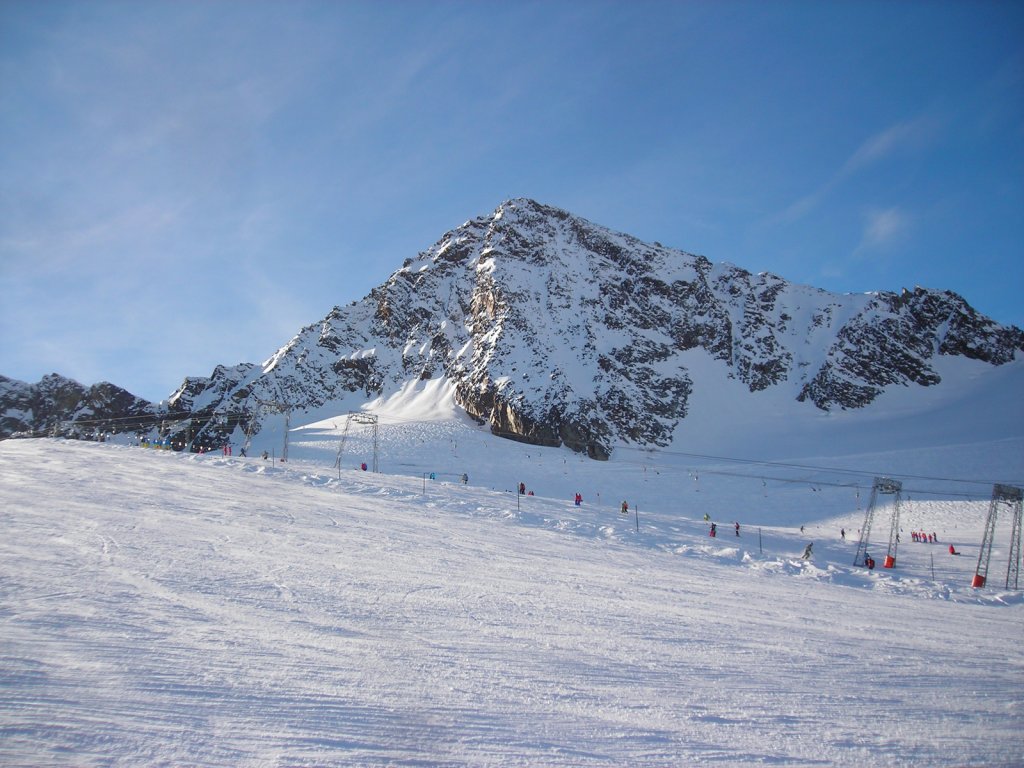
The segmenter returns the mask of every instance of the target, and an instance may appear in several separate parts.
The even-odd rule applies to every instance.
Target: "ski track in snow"
[[[868,572],[851,566],[861,511],[852,508],[807,519],[806,538],[792,525],[745,524],[738,539],[728,517],[711,540],[697,503],[640,509],[639,520],[619,515],[611,498],[577,508],[562,498],[525,496],[455,482],[455,463],[441,479],[335,470],[297,460],[283,468],[255,459],[189,456],[108,445],[27,439],[0,443],[0,759],[5,766],[194,765],[231,766],[360,765],[676,766],[681,765],[1019,765],[1024,763],[1024,653],[1019,642],[1024,606],[1020,592],[970,589],[987,504],[976,502],[914,502],[907,524],[955,532],[962,557],[949,557],[943,545],[901,544],[897,570]],[[512,443],[504,470],[522,477],[534,467]],[[816,540],[812,562],[798,560],[805,541]],[[709,480],[685,491],[713,496]],[[617,471],[590,463],[594,474]]]

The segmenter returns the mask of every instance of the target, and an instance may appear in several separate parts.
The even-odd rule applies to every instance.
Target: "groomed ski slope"
[[[0,442],[0,762],[6,766],[357,766],[1014,765],[1024,764],[1024,654],[1020,642],[1024,605],[1020,592],[971,588],[987,501],[937,496],[911,501],[906,528],[935,530],[942,545],[901,544],[896,569],[868,572],[851,566],[857,536],[838,537],[859,527],[867,490],[713,474],[635,461],[585,462],[566,452],[499,441],[452,422],[403,423],[400,440],[381,439],[382,474],[350,469],[369,457],[365,436],[350,435],[342,471],[331,467],[342,422],[295,433],[289,463],[164,452],[109,443],[20,440]],[[992,582],[1005,578],[1005,547],[992,553]],[[989,456],[1021,455],[1018,443],[988,446]],[[640,517],[618,514],[619,495],[636,500]],[[538,492],[532,497],[507,493],[519,477]],[[719,537],[707,536],[706,509],[719,523]],[[961,464],[985,466],[982,446]],[[811,563],[798,558],[809,540],[816,542]],[[571,504],[574,490],[584,492],[583,507]],[[892,467],[894,456],[879,455],[873,461]],[[964,555],[947,555],[951,539]]]

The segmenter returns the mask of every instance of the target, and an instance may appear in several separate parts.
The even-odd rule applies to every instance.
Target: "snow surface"
[[[264,448],[279,457],[285,437],[271,425],[246,457],[178,454],[113,443],[10,439],[0,444],[0,759],[4,766],[70,765],[359,766],[1024,765],[1024,654],[1020,642],[1024,605],[1021,592],[1005,590],[1009,521],[1000,521],[986,589],[971,589],[992,483],[1024,479],[1024,437],[972,439],[966,407],[960,443],[930,444],[928,423],[895,441],[870,419],[846,433],[849,443],[803,441],[799,454],[780,444],[768,462],[735,459],[768,456],[769,442],[735,440],[730,460],[676,451],[617,450],[610,462],[498,439],[459,414],[444,381],[421,381],[368,408],[378,416],[378,473],[355,468],[373,460],[373,429],[341,415],[291,430],[287,464],[257,457]],[[865,570],[851,565],[874,474],[902,478],[902,539],[894,569]],[[882,561],[892,506],[878,505],[871,551]],[[941,545],[910,543],[909,530],[937,532]],[[510,491],[522,480],[536,495],[522,497]],[[710,538],[704,513],[718,523],[718,537]],[[810,563],[798,557],[810,540],[815,550]]]

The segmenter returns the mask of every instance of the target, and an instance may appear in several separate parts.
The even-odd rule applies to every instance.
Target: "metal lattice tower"
[[[245,431],[245,436],[242,448],[241,454],[246,456],[251,445],[252,438],[256,423],[256,419],[250,415]]]
[[[893,567],[898,545],[899,523],[899,515],[902,485],[899,481],[886,478],[875,478],[860,535],[854,561],[854,566],[864,566],[870,539],[871,529],[879,495],[894,495],[891,520],[889,541],[884,567]]]
[[[351,418],[346,418],[345,426],[339,444],[334,465],[335,468],[339,469],[339,476],[340,478],[341,461],[351,421]]]
[[[1016,496],[1013,512],[1013,516],[1007,575],[1006,588],[1015,590],[1019,589],[1019,575],[1021,563],[1022,510],[1022,492],[1021,488],[1015,488]]]
[[[379,472],[379,434],[378,419],[376,415],[359,412],[348,413],[344,430],[340,441],[336,458],[334,465],[340,472],[342,456],[351,423],[372,426],[372,441],[373,447],[372,470],[375,474]]]
[[[247,455],[251,444],[257,421],[257,418],[253,416],[249,409],[249,402],[247,398],[240,413],[249,416],[244,430],[244,439],[241,451],[242,455]],[[241,427],[241,418],[239,417],[237,424]]]
[[[1021,556],[1022,508],[1023,490],[1017,487],[997,484],[993,488],[992,498],[987,517],[976,572],[972,582],[972,587],[984,587],[987,581],[991,552],[995,537],[997,519],[1001,505],[1009,507],[1012,517],[1012,526],[1009,550],[1009,560],[1005,588],[1015,590],[1019,588],[1019,576]]]
[[[288,443],[290,427],[290,418],[291,412],[294,406],[290,404],[277,401],[271,401],[258,399],[258,403],[264,411],[271,413],[283,413],[285,417],[282,454],[279,461],[286,462],[288,458]]]

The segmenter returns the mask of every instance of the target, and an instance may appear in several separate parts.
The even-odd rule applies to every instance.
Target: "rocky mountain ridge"
[[[71,379],[53,373],[32,384],[0,376],[0,439],[23,434],[49,434],[88,437],[150,424],[156,412],[153,404],[108,382],[103,382],[86,387]]]
[[[256,431],[271,409],[289,407],[299,412],[357,403],[394,392],[411,379],[448,378],[454,385],[458,405],[497,435],[542,445],[563,445],[605,459],[619,442],[666,447],[687,413],[694,384],[687,357],[698,352],[716,361],[751,393],[779,387],[797,404],[828,411],[862,408],[891,386],[941,386],[934,362],[939,356],[961,356],[997,366],[1012,361],[1024,348],[1024,332],[981,316],[955,293],[918,288],[900,293],[838,294],[793,284],[767,272],[760,274],[611,231],[562,210],[519,198],[444,234],[436,243],[405,263],[369,295],[306,327],[262,365],[219,366],[209,377],[189,377],[169,399],[166,416],[198,415],[198,431],[225,436],[236,430]]]

